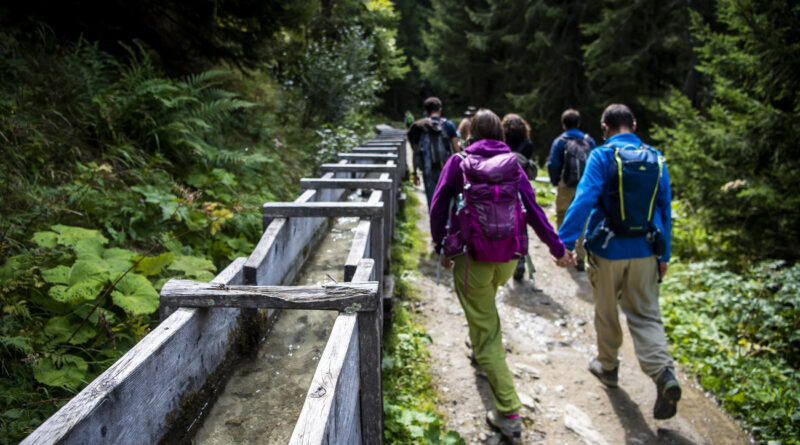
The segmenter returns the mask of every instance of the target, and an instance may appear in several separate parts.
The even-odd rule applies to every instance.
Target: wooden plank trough
[[[237,258],[208,284],[173,278],[161,288],[161,324],[24,440],[23,444],[79,444],[100,443],[131,444],[169,442],[176,428],[186,430],[188,425],[175,425],[175,418],[192,419],[189,429],[203,417],[203,405],[193,413],[191,400],[207,388],[224,386],[221,370],[234,359],[230,356],[238,337],[254,325],[253,320],[280,309],[331,310],[340,311],[318,364],[289,443],[294,444],[383,444],[383,415],[381,377],[381,344],[385,305],[389,303],[394,281],[387,274],[401,179],[407,174],[405,133],[385,128],[383,132],[351,153],[340,153],[338,163],[322,164],[322,177],[300,180],[301,195],[293,202],[265,203],[262,209],[264,232],[249,258]],[[343,263],[345,282],[323,286],[289,286],[327,231],[331,217],[352,216],[360,218],[349,253]],[[366,202],[344,202],[347,190],[370,190]]]

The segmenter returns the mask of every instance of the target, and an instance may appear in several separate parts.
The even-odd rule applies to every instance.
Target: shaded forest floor
[[[587,371],[588,359],[596,354],[591,288],[584,273],[556,267],[543,243],[532,238],[530,253],[536,269],[535,282],[540,291],[535,291],[531,281],[516,282],[512,279],[498,291],[497,300],[510,369],[514,373],[517,390],[523,403],[523,443],[560,444],[745,444],[753,442],[730,417],[725,414],[691,377],[676,370],[684,393],[676,417],[663,421],[655,421],[651,415],[656,393],[654,384],[640,369],[634,353],[631,339],[623,320],[625,338],[621,353],[620,388],[608,389]],[[431,372],[434,386],[439,395],[440,410],[447,415],[447,428],[460,434],[467,443],[503,443],[502,437],[486,424],[485,413],[492,405],[488,382],[468,356],[466,321],[453,289],[451,272],[442,269],[440,285],[436,285],[436,258],[429,248],[412,280],[422,295],[418,308],[424,325],[433,342],[429,347],[433,360]],[[420,187],[416,192],[420,201],[418,227],[430,246],[430,234],[424,194]]]

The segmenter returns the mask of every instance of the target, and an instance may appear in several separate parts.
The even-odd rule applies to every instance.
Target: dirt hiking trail
[[[523,431],[522,444],[637,444],[710,444],[731,445],[754,443],[737,424],[718,407],[695,382],[678,368],[677,375],[683,391],[677,415],[669,420],[657,421],[652,418],[652,408],[655,401],[655,385],[640,369],[633,351],[632,341],[623,320],[625,337],[621,353],[620,388],[608,389],[587,371],[587,362],[596,352],[591,289],[584,273],[556,267],[546,248],[532,233],[530,253],[536,269],[535,284],[542,292],[536,292],[527,277],[521,282],[511,280],[498,290],[497,302],[509,364],[522,403]],[[468,444],[480,443],[497,444],[505,440],[485,422],[485,413],[492,405],[488,382],[468,356],[466,320],[454,292],[451,273],[442,268],[440,286],[436,285],[436,258],[429,247],[412,279],[423,297],[417,308],[422,313],[422,322],[432,339],[432,381],[440,399],[440,410],[447,415],[447,429],[459,432]],[[420,201],[418,228],[430,247],[430,232],[424,193],[418,187],[416,194]]]

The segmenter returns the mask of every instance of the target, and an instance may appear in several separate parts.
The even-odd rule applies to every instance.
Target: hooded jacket
[[[433,243],[438,252],[443,239],[446,234],[446,226],[451,209],[450,203],[458,194],[463,192],[464,185],[461,166],[462,158],[458,156],[451,156],[444,166],[433,196],[430,212],[430,223]],[[534,190],[522,168],[518,166],[519,176],[519,190],[523,206],[526,210],[527,223],[532,227],[537,235],[548,247],[551,254],[557,258],[564,256],[565,248],[546,216],[540,205],[536,202]],[[499,154],[512,152],[504,142],[490,139],[483,139],[472,144],[464,150],[467,154],[474,154],[489,157]],[[451,218],[451,224],[458,224],[457,218]],[[504,242],[499,239],[498,243]]]

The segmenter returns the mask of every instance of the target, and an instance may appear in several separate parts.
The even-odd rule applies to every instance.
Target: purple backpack
[[[458,225],[448,223],[447,234],[443,242],[443,251],[446,256],[451,257],[461,253],[469,253],[475,261],[498,262],[507,262],[514,258],[522,257],[527,253],[528,241],[525,230],[525,210],[520,198],[519,189],[520,173],[516,153],[510,152],[488,157],[460,152],[456,154],[462,158],[461,166],[464,185],[463,192],[458,195],[455,212],[451,212],[450,218],[457,218]]]

